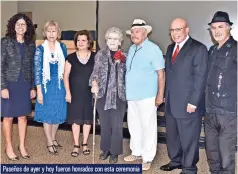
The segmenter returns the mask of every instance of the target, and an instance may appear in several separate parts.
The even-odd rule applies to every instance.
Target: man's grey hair
[[[105,38],[106,42],[108,40],[110,32],[111,33],[117,33],[119,36],[119,40],[121,44],[123,40],[123,33],[122,32],[119,28],[113,27],[111,28],[110,28],[106,31]]]

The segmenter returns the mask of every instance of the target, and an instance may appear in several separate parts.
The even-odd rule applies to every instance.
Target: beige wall
[[[204,43],[208,47],[212,46],[211,38],[208,31],[208,27],[207,23],[211,20],[214,13],[219,10],[228,11],[232,22],[237,23],[237,2],[214,1],[167,1],[153,1],[148,2],[142,1],[138,2],[132,1],[127,2],[125,1],[116,1],[112,2],[108,1],[99,1],[99,44],[101,48],[105,47],[104,35],[107,29],[114,26],[119,28],[124,31],[130,28],[131,25],[134,18],[143,18],[147,23],[153,27],[153,31],[150,37],[153,41],[159,45],[165,55],[167,47],[171,42],[169,34],[170,21],[175,17],[182,17],[187,19],[190,29],[190,33],[192,37]],[[32,12],[33,23],[38,25],[37,32],[37,38],[42,38],[42,32],[44,23],[50,19],[54,20],[58,22],[62,30],[81,30],[81,29],[96,30],[96,1],[16,1],[14,2],[2,2],[2,6],[1,11],[2,15],[1,20],[2,18],[2,34],[5,33],[7,20],[14,14],[17,12]],[[127,50],[131,43],[130,38],[125,36],[123,48]]]
[[[99,4],[99,44],[101,48],[105,47],[104,35],[107,29],[114,26],[119,28],[125,32],[125,31],[131,27],[134,18],[139,18],[144,19],[147,23],[153,27],[153,30],[150,39],[159,45],[165,55],[167,47],[171,42],[169,34],[169,30],[171,21],[176,17],[181,17],[186,19],[190,28],[190,33],[193,38],[198,40],[205,44],[209,48],[212,44],[211,38],[208,29],[209,28],[208,24],[211,20],[215,12],[219,10],[228,12],[233,23],[237,23],[237,2],[225,1],[147,1],[128,1],[119,1],[115,2],[109,1],[100,1]],[[122,47],[127,50],[131,44],[130,38],[125,36],[124,42]]]
[[[61,30],[79,30],[84,29],[91,30],[95,30],[96,18],[96,2],[94,1],[73,1],[69,2],[65,1],[41,1],[43,2],[38,1],[34,2],[35,1],[19,1],[18,4],[18,12],[32,12],[32,15],[33,23],[38,25],[38,27],[36,31],[37,33],[37,38],[42,38],[42,34],[44,23],[48,20],[54,20],[58,22],[61,28]]]
[[[17,1],[1,1],[1,36],[4,36],[6,32],[6,26],[8,21],[13,15],[17,13]]]

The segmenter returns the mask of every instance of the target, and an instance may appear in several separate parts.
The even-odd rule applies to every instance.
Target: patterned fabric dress
[[[34,120],[38,122],[46,123],[51,124],[60,124],[65,122],[66,116],[66,105],[65,96],[66,94],[64,86],[63,80],[60,80],[60,87],[59,89],[58,72],[58,62],[52,63],[51,61],[50,66],[50,81],[48,81],[46,85],[47,91],[46,93],[45,90],[42,84],[42,79],[43,61],[44,49],[42,45],[41,45],[36,48],[36,49],[34,65],[35,67],[35,85],[37,85],[41,84],[42,91],[43,97],[43,105],[38,103],[38,101],[36,101]],[[60,44],[60,45],[63,51],[65,58],[67,55],[67,50],[65,45],[61,43]]]

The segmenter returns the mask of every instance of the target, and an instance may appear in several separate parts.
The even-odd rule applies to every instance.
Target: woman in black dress
[[[30,158],[25,148],[25,138],[27,125],[27,121],[26,116],[31,113],[31,99],[35,97],[36,94],[33,82],[33,60],[35,48],[35,45],[33,41],[33,38],[35,34],[35,29],[32,22],[28,17],[20,13],[15,15],[8,21],[6,37],[1,38],[1,117],[3,117],[3,133],[4,133],[6,153],[9,159],[14,161],[19,160],[13,149],[12,142],[12,126],[13,118],[18,117],[19,140],[20,140],[18,148],[22,157],[25,159],[29,159]]]
[[[94,54],[91,50],[93,45],[93,40],[90,32],[86,30],[81,30],[83,31],[79,31],[75,34],[74,41],[77,51],[67,56],[66,60],[64,77],[64,81],[66,92],[66,101],[68,102],[67,109],[67,122],[72,125],[72,129],[74,141],[74,148],[71,154],[73,157],[77,157],[79,154],[79,147],[80,149],[79,141],[80,127],[82,124],[83,132],[83,140],[81,144],[83,147],[83,155],[89,155],[91,151],[87,148],[87,144],[89,133],[91,128],[91,124],[93,123],[93,104],[91,89],[88,83],[91,74],[93,70],[94,62]]]

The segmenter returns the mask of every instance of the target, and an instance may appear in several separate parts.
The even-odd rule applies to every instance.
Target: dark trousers
[[[195,117],[189,118],[174,118],[174,117],[170,111],[170,107],[167,103],[166,110],[166,134],[167,142],[168,154],[171,160],[170,165],[176,166],[178,165],[182,165],[182,172],[188,174],[195,174],[197,173],[197,169],[196,165],[199,160],[199,142],[201,129],[202,119],[199,115]]]
[[[110,151],[111,154],[115,155],[119,155],[123,153],[123,119],[125,114],[126,108],[126,102],[119,99],[117,99],[117,107],[116,111],[115,109],[104,110],[105,100],[103,99],[99,99],[97,103],[97,111],[99,115],[101,134],[101,138],[100,149],[103,151]]]
[[[236,148],[235,148],[237,141],[237,118],[236,114],[229,115],[215,114],[210,114],[206,113],[205,122],[205,130],[206,146],[206,150],[208,163],[210,167],[210,172],[213,174],[234,174],[235,172],[235,158]]]

